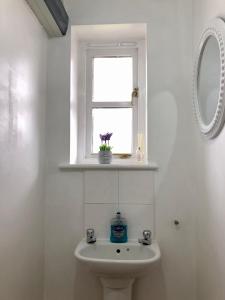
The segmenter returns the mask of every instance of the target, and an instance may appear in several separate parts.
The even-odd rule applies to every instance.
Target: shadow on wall
[[[147,300],[151,299],[158,300],[166,300],[166,290],[165,281],[162,268],[161,261],[158,262],[151,267],[151,270],[148,275],[137,280],[134,285],[133,294],[133,299],[136,300]]]
[[[76,268],[74,284],[74,300],[102,300],[102,289],[100,283],[98,279],[95,275],[91,273],[87,266],[86,266],[81,263],[76,261]]]
[[[43,247],[44,247],[42,234],[43,232],[43,226],[41,222],[43,210],[43,198],[40,193],[42,185],[41,174],[35,178],[35,174],[39,172],[34,167],[34,177],[30,176],[26,171],[19,168],[19,163],[23,161],[18,159],[18,164],[14,163],[15,169],[22,171],[20,172],[12,171],[1,180],[1,196],[4,201],[1,201],[0,220],[1,233],[0,236],[1,250],[0,261],[2,273],[0,271],[0,285],[1,299],[40,299],[43,291],[43,276],[42,278],[44,264]],[[7,170],[3,169],[0,173],[0,177]],[[9,181],[13,188],[8,188]],[[34,277],[30,274],[36,274]]]
[[[197,204],[197,242],[198,250],[197,257],[198,267],[197,272],[198,294],[199,299],[225,299],[225,289],[224,284],[225,270],[224,265],[225,242],[223,238],[220,237],[224,235],[225,221],[224,196],[225,189],[224,184],[225,170],[224,166],[225,160],[225,155],[224,151],[225,143],[225,128],[223,128],[220,134],[216,139],[210,140],[204,140],[204,138],[199,135],[198,170],[197,168],[198,175],[197,182],[199,198]]]
[[[133,288],[133,300],[149,300],[151,295],[151,299],[158,300],[166,300],[166,293],[165,282],[162,267],[160,261],[152,266],[147,276],[142,277],[135,281]],[[79,262],[76,262],[76,271],[74,289],[74,300],[103,300],[102,288],[98,278],[93,274],[90,271],[86,266]]]
[[[151,129],[154,124],[154,130],[152,130],[152,139],[154,142],[154,156],[157,153],[156,161],[160,158],[160,180],[158,183],[156,180],[156,195],[159,190],[167,171],[170,160],[174,150],[174,146],[176,139],[177,134],[178,112],[176,100],[173,94],[169,91],[164,91],[159,93],[152,97],[151,108],[151,120],[150,118],[151,125]]]

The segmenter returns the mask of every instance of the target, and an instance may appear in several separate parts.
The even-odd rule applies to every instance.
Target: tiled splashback
[[[150,229],[154,233],[154,172],[150,171],[101,171],[85,171],[84,176],[84,191],[85,207],[84,212],[85,216],[85,229],[92,227],[96,232],[97,238],[109,238],[110,232],[110,221],[118,209],[128,221],[128,239],[136,239],[142,235],[143,229]]]

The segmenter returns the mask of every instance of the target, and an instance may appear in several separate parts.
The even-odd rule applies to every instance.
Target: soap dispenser
[[[110,241],[113,243],[126,243],[128,239],[127,234],[127,224],[126,219],[122,217],[120,212],[117,212],[115,217],[111,219],[111,232]]]

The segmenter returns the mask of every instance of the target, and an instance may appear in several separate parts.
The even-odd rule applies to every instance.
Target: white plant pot
[[[98,155],[98,159],[100,164],[110,164],[112,160],[112,152],[110,151],[99,151]]]

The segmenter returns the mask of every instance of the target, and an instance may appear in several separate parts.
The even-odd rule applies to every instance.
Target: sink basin
[[[112,243],[107,240],[99,240],[94,244],[87,244],[85,240],[82,240],[78,245],[75,251],[75,255],[78,260],[88,265],[91,270],[100,275],[117,276],[131,276],[136,277],[140,273],[142,273],[148,269],[152,264],[160,259],[160,250],[157,242],[153,242],[150,246],[142,245],[135,241],[130,242],[121,244],[116,244]]]
[[[160,259],[160,250],[157,242],[154,242],[150,245],[141,245],[136,241],[120,244],[116,244],[112,243],[107,240],[99,240],[94,244],[87,244],[85,240],[82,240],[76,248],[75,253],[76,258],[87,265],[96,275],[100,277],[100,281],[103,287],[103,300],[131,300],[132,296],[132,286],[136,278],[148,270],[152,264]]]

